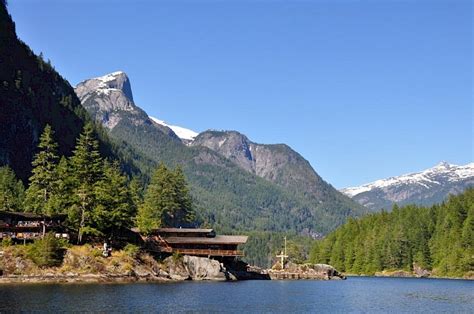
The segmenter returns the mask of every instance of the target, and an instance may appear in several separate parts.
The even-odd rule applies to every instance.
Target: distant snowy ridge
[[[366,207],[374,211],[382,209],[390,210],[394,204],[402,205],[413,204],[428,206],[441,202],[446,199],[449,195],[462,193],[466,189],[474,186],[474,163],[470,163],[466,165],[462,166],[442,162],[432,168],[420,172],[407,174],[380,180],[356,187],[345,188],[340,191]]]
[[[180,139],[189,141],[193,141],[194,139],[199,133],[196,132],[192,130],[178,126],[167,124],[166,122],[156,118],[150,116],[150,119],[154,121],[154,122],[167,127],[171,129]]]
[[[341,191],[348,196],[353,197],[364,192],[370,191],[376,188],[384,188],[392,186],[396,186],[412,184],[416,184],[427,188],[433,184],[440,185],[441,183],[437,178],[442,177],[450,182],[455,182],[470,177],[474,177],[474,162],[463,166],[456,165],[445,162],[442,162],[434,167],[418,173],[411,173],[403,175],[375,181],[370,183],[355,187],[344,188]]]

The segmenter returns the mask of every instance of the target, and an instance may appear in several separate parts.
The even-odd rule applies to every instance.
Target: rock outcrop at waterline
[[[290,262],[286,264],[284,269],[282,269],[278,262],[273,268],[267,272],[272,280],[290,279],[291,280],[302,280],[306,279],[311,280],[333,280],[346,279],[346,277],[337,271],[333,266],[325,264],[295,264]]]
[[[163,260],[157,259],[146,252],[121,250],[114,251],[110,257],[103,257],[99,248],[88,245],[70,247],[66,251],[60,265],[52,267],[39,267],[28,257],[27,246],[19,246],[0,247],[0,283],[36,283],[54,282],[59,283],[101,282],[168,281],[183,281],[187,280],[202,281],[266,280],[275,279],[304,279],[325,280],[343,278],[332,266],[320,264],[313,265],[309,264],[299,265],[288,262],[283,270],[267,270],[250,266],[244,262],[237,260],[229,260],[223,263],[217,260],[204,257],[190,256],[169,256]]]
[[[237,278],[229,272],[223,264],[216,260],[202,257],[192,256],[184,255],[186,256],[178,257],[170,256],[164,260],[165,269],[172,280],[193,280],[197,281],[206,280],[218,281],[237,280]]]

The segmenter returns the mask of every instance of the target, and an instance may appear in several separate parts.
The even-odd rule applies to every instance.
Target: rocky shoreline
[[[300,264],[288,263],[284,269],[272,269],[268,271],[271,280],[345,280],[346,276],[338,272],[333,266],[325,264]]]
[[[169,282],[174,281],[163,277],[153,276],[142,277],[131,275],[122,275],[94,274],[79,274],[77,275],[50,275],[52,276],[44,275],[12,275],[0,277],[0,284],[36,284],[47,283],[56,284],[93,283],[121,283],[144,282]]]
[[[118,252],[109,258],[104,258],[96,254],[93,248],[79,247],[68,250],[60,267],[44,268],[38,268],[31,261],[21,256],[5,254],[3,262],[3,268],[0,272],[0,284],[41,283],[120,283],[143,282],[174,282],[191,280],[196,281],[226,281],[249,280],[298,280],[302,279],[317,280],[346,279],[330,265],[318,264],[307,264],[301,265],[289,263],[282,269],[261,269],[257,267],[252,267],[241,261],[227,261],[225,264],[211,258],[183,255],[185,256],[170,256],[160,261],[147,254],[143,254],[132,257],[127,255],[123,252]]]

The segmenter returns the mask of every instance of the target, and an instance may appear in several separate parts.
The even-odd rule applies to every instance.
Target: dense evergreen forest
[[[63,199],[56,197],[60,192],[70,196],[74,186],[72,163],[77,140],[84,128],[92,120],[77,98],[73,88],[54,68],[52,64],[41,55],[37,56],[28,46],[17,37],[14,24],[4,2],[0,2],[0,164],[0,203],[0,210],[21,211],[35,211],[39,213],[67,213],[71,215],[70,224],[79,230],[77,195]],[[298,221],[285,222],[284,215],[277,215],[281,208],[298,204],[294,197],[262,179],[251,177],[227,162],[224,158],[218,158],[224,165],[213,167],[203,165],[193,176],[187,178],[190,182],[197,183],[189,187],[193,198],[193,211],[196,218],[195,225],[203,224],[216,228],[219,232],[234,233],[249,232],[262,227],[273,220],[271,229],[295,228],[300,221],[307,220],[305,216],[298,217]],[[111,176],[126,184],[133,200],[130,211],[122,222],[127,226],[136,224],[134,213],[139,211],[144,188],[150,181],[157,162],[129,145],[125,140],[112,140],[98,124],[91,124],[102,162],[107,165],[100,174],[97,186],[106,184],[107,176]],[[33,189],[39,189],[39,174],[30,179],[35,167],[31,162],[39,151],[40,137],[47,124],[53,133],[53,140],[57,145],[53,165],[57,163],[58,171],[65,180],[49,183],[55,187],[42,204],[35,200]],[[112,228],[90,221],[103,221],[105,210],[112,206],[111,195],[107,195],[97,187],[94,192],[94,198],[86,199],[92,203],[86,207],[83,230],[88,234],[107,234]],[[182,165],[184,171],[199,164],[199,158],[208,158],[208,153],[191,148],[189,157],[184,151],[173,149],[175,143],[168,144],[168,140],[161,137],[156,141],[166,146],[162,151],[169,154],[158,159],[174,161],[166,163],[169,170]],[[250,247],[249,258],[253,260],[262,260],[262,251]],[[246,208],[272,208],[273,211],[263,210],[246,212]],[[272,255],[276,249],[266,249],[263,256]],[[236,183],[229,189],[234,193],[222,188],[230,182]],[[100,205],[99,209],[91,210],[93,203]],[[56,175],[48,180],[56,181]],[[127,195],[124,202],[130,204]],[[223,172],[225,167],[233,170]],[[257,213],[261,218],[255,220]],[[151,147],[144,145],[144,150]],[[98,217],[97,211],[103,212]],[[268,235],[261,235],[264,240]],[[215,192],[209,193],[209,188]],[[283,235],[276,237],[282,239]]]
[[[17,38],[14,24],[7,10],[5,1],[0,2],[0,167],[0,191],[0,210],[36,212],[42,214],[67,213],[69,226],[82,236],[111,237],[114,231],[122,227],[140,226],[145,230],[161,225],[200,225],[209,226],[226,233],[244,233],[250,235],[249,242],[244,248],[247,262],[267,267],[283,244],[283,235],[289,236],[289,250],[295,261],[306,261],[311,239],[298,235],[308,230],[326,233],[353,215],[347,205],[336,198],[328,203],[342,205],[329,208],[323,204],[316,207],[313,201],[296,192],[300,187],[290,191],[244,172],[229,161],[205,149],[190,148],[162,136],[147,140],[140,136],[140,130],[129,124],[117,129],[111,135],[117,141],[112,141],[101,127],[94,124],[69,84],[42,55],[36,56],[28,46]],[[370,273],[385,269],[412,269],[413,263],[432,270],[438,275],[459,276],[473,270],[473,189],[432,208],[409,206],[367,216],[359,220],[352,219],[312,247],[310,261],[331,263],[341,271],[355,273]],[[173,198],[159,192],[164,188],[173,191]],[[154,171],[157,162],[164,160],[168,163]],[[183,171],[192,185],[188,188]],[[205,164],[210,159],[215,165]]]
[[[411,270],[416,266],[432,271],[433,275],[450,277],[473,276],[474,272],[474,188],[470,188],[460,195],[452,196],[443,203],[429,207],[420,207],[411,205],[399,208],[395,205],[391,213],[385,212],[371,214],[360,219],[351,219],[345,224],[327,236],[324,240],[316,242],[312,248],[310,258],[311,262],[329,263],[341,271],[356,274],[372,274],[378,271],[389,270]]]
[[[77,242],[82,244],[87,236],[91,239],[113,239],[118,231],[138,225],[145,232],[161,226],[178,226],[193,223],[195,218],[193,206],[186,180],[180,168],[171,170],[161,164],[156,170],[147,189],[136,179],[131,180],[122,172],[117,161],[110,160],[102,157],[99,148],[99,142],[92,123],[87,123],[78,138],[71,158],[59,155],[59,146],[55,139],[55,132],[48,124],[41,135],[37,151],[32,162],[32,174],[29,179],[29,186],[25,189],[22,182],[8,166],[0,167],[0,210],[31,212],[44,215],[67,214],[66,225],[77,234]]]

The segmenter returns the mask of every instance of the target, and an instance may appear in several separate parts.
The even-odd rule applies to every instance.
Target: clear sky
[[[43,52],[61,74],[74,85],[85,79],[122,69],[129,75],[136,103],[149,114],[170,123],[201,131],[208,129],[236,129],[258,143],[286,143],[304,156],[324,179],[338,188],[362,184],[377,179],[425,169],[443,160],[457,164],[465,164],[473,160],[473,9],[471,0],[372,1],[356,0],[298,1],[201,1],[35,0],[9,0],[9,8],[16,23],[19,35],[36,53]]]

